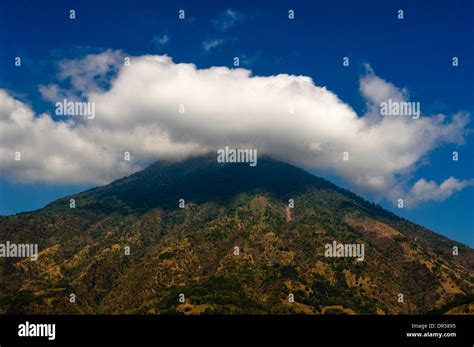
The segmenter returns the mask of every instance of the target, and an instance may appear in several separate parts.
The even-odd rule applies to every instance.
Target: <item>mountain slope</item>
[[[174,163],[158,162],[144,170],[104,186],[58,200],[38,211],[0,218],[0,239],[18,243],[38,243],[41,253],[36,263],[28,259],[0,258],[0,313],[237,313],[412,313],[441,312],[472,313],[474,250],[401,218],[345,190],[290,165],[262,157],[255,168],[245,164],[218,164],[211,155]],[[359,262],[353,258],[325,258],[325,245],[333,242],[365,245],[365,260]],[[452,255],[453,246],[459,247],[459,255]],[[76,207],[70,209],[70,199],[75,199]],[[179,200],[184,198],[185,208],[179,208]],[[76,302],[70,302],[70,293],[75,294]],[[294,208],[288,208],[290,198],[294,200]],[[291,293],[295,301],[288,300]]]

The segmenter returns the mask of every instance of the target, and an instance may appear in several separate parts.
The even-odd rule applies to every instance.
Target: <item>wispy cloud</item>
[[[216,39],[212,40],[207,40],[202,43],[202,48],[207,52],[223,44],[224,43],[224,39]]]
[[[261,51],[258,51],[258,52],[250,54],[242,54],[241,57],[240,61],[242,65],[242,66],[247,67],[251,66],[256,63],[262,60],[262,55]]]
[[[160,48],[166,45],[170,40],[169,36],[167,34],[163,34],[161,35],[157,35],[153,36],[152,41],[155,46],[159,48]]]
[[[217,36],[221,36],[225,32],[232,28],[239,22],[244,21],[244,16],[239,12],[232,9],[228,9],[223,12],[219,14],[216,18],[212,19],[211,21],[216,31]],[[217,47],[228,41],[236,40],[236,38],[229,38],[217,37],[219,38],[205,40],[202,44],[202,47],[204,51],[208,52]]]
[[[224,32],[230,29],[238,23],[244,20],[244,16],[239,12],[235,10],[231,9],[228,9],[222,13],[216,18],[212,20],[212,22],[216,29],[217,30],[221,32]]]

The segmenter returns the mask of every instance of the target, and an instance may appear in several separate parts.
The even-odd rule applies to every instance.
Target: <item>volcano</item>
[[[474,250],[402,218],[350,192],[294,166],[268,158],[259,158],[258,165],[218,163],[215,156],[201,156],[178,162],[158,162],[141,171],[103,186],[59,199],[39,210],[0,218],[0,240],[15,244],[37,244],[39,250],[38,259],[0,257],[0,312],[4,314],[422,314],[430,313],[472,314],[474,305],[473,288]],[[352,249],[365,252],[357,257],[347,255]],[[326,254],[327,245],[335,245],[331,257]]]

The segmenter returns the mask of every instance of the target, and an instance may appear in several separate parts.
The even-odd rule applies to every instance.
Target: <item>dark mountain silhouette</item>
[[[473,288],[474,250],[412,223],[329,182],[290,165],[267,158],[259,158],[256,168],[245,164],[218,164],[214,156],[203,156],[179,162],[157,162],[144,170],[104,186],[60,199],[37,211],[0,218],[0,239],[14,243],[37,243],[41,252],[37,262],[19,258],[0,258],[0,312],[5,313],[252,313],[284,314],[289,313],[327,314],[365,313],[473,313]],[[364,244],[365,254],[363,262],[349,257],[325,257],[325,245],[334,242],[346,244]],[[76,208],[70,208],[71,199],[75,200]],[[453,247],[457,247],[459,254],[453,255]],[[184,209],[179,206],[184,199]],[[295,207],[289,207],[291,199]]]

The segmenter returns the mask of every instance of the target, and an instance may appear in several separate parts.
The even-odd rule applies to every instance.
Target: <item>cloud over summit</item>
[[[132,172],[157,159],[180,159],[217,150],[225,146],[257,148],[259,152],[307,168],[338,175],[357,189],[384,195],[391,200],[400,195],[418,201],[445,198],[466,185],[455,184],[453,177],[440,184],[423,181],[410,189],[404,179],[413,173],[429,153],[441,144],[462,144],[469,116],[461,112],[449,118],[444,115],[426,115],[416,120],[406,117],[382,117],[376,114],[379,103],[389,98],[401,101],[407,100],[407,93],[377,76],[370,68],[360,82],[360,92],[367,102],[367,114],[360,115],[325,87],[316,86],[310,77],[282,74],[271,76],[253,76],[250,70],[219,67],[199,69],[194,65],[174,63],[170,57],[146,55],[131,58],[130,66],[123,66],[123,53],[111,50],[61,64],[57,80],[69,82],[67,91],[61,88],[61,83],[42,87],[41,91],[48,100],[55,102],[65,95],[74,95],[96,103],[96,119],[84,121],[70,116],[55,122],[49,114],[35,115],[34,111],[5,92],[0,90],[0,163],[2,175],[12,180],[76,183],[93,182],[104,183]],[[25,153],[20,164],[14,161],[14,151]],[[131,152],[131,162],[122,160],[124,151]],[[343,152],[349,152],[349,161],[343,161]],[[428,199],[419,198],[424,194]]]

